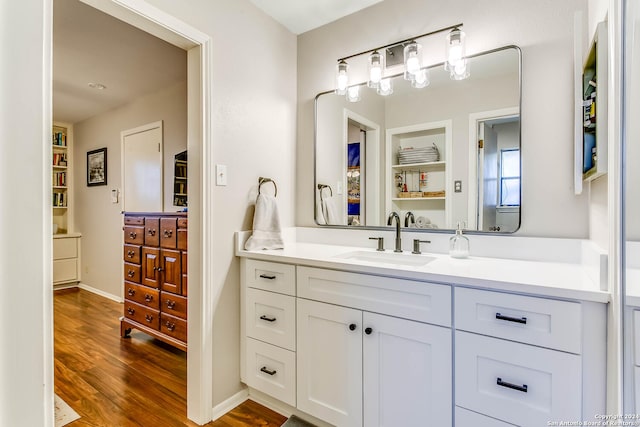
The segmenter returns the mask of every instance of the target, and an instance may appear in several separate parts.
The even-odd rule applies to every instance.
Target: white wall
[[[187,149],[187,82],[182,82],[155,93],[149,94],[126,105],[83,121],[74,125],[73,157],[74,165],[74,182],[75,230],[82,233],[82,282],[101,291],[120,297],[122,296],[122,233],[122,197],[117,204],[110,203],[111,189],[122,189],[121,174],[121,132],[157,121],[163,120],[164,188],[164,210],[172,213],[181,209],[173,206],[174,155]],[[86,182],[86,153],[91,150],[107,146],[107,186],[87,187]]]
[[[463,22],[470,54],[510,44],[520,45],[523,53],[523,80],[522,95],[523,213],[519,235],[567,237],[588,237],[588,203],[586,195],[573,196],[573,14],[577,9],[586,13],[587,0],[521,2],[486,0],[475,1],[453,0],[445,3],[432,0],[386,0],[362,11],[301,35],[298,41],[298,124],[297,183],[298,207],[296,221],[298,225],[313,225],[312,185],[313,145],[313,99],[316,94],[332,88],[337,58],[436,29]],[[439,49],[435,45],[430,64],[444,60],[444,34]],[[546,158],[545,163],[541,165],[540,158]],[[365,80],[362,74],[357,81]],[[549,209],[559,206],[563,209]]]
[[[52,346],[51,246],[52,218],[50,205],[51,125],[51,112],[42,105],[50,105],[51,77],[50,71],[51,53],[50,43],[42,43],[51,37],[51,3],[39,0],[25,0],[20,2],[0,1],[0,124],[3,130],[3,153],[0,157],[0,176],[4,185],[0,186],[0,298],[2,302],[0,341],[0,426],[52,426],[47,420],[53,420],[53,403],[50,397],[53,389]]]

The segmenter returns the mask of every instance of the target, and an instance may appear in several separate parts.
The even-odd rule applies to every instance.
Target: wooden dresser
[[[127,337],[132,328],[144,332],[164,342],[186,351],[187,347],[187,213],[134,213],[126,212],[124,218],[124,246],[123,250],[124,270],[124,315],[121,319],[121,337]]]

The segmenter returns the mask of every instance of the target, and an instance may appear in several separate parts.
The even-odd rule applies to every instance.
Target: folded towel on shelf
[[[323,210],[324,217],[326,224],[331,225],[338,225],[340,220],[339,219],[339,212],[335,198],[332,196],[328,197],[324,197]]]
[[[245,244],[245,250],[270,249],[280,249],[284,248],[276,201],[275,197],[263,194],[259,194],[257,198],[253,222],[253,232]]]

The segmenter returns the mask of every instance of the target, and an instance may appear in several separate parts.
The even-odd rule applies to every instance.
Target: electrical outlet
[[[454,183],[454,192],[458,193],[462,192],[462,181],[460,180],[455,180]]]
[[[225,165],[217,164],[216,167],[216,185],[219,186],[226,186],[227,184],[227,166]]]

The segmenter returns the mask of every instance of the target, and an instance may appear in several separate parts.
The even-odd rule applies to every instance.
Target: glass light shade
[[[460,60],[452,67],[450,67],[450,78],[454,80],[462,80],[468,78],[470,75],[470,67],[468,62],[466,58]]]
[[[336,78],[336,86],[335,93],[339,95],[344,95],[347,93],[348,81],[348,65],[345,60],[340,60],[337,65]]]
[[[421,69],[421,70],[416,73],[415,72],[415,77],[411,82],[411,86],[415,88],[422,88],[426,87],[430,84],[429,73],[427,69]]]
[[[421,69],[422,65],[421,54],[422,56],[422,46],[414,41],[413,41],[405,46],[404,51],[404,59],[405,69],[404,78],[407,80],[412,80],[415,78],[415,74]]]
[[[360,87],[359,85],[357,86],[352,86],[346,89],[346,99],[350,102],[358,102],[360,99]]]
[[[465,57],[465,38],[466,36],[464,32],[457,28],[451,31],[447,36],[446,41],[446,50],[447,60],[445,63],[445,69],[450,70],[455,67],[457,63]]]
[[[384,67],[384,56],[379,53],[378,51],[374,51],[369,57],[368,64],[369,75],[369,79],[367,85],[371,88],[378,88],[380,81],[382,78]]]
[[[391,95],[393,92],[393,86],[392,79],[390,78],[385,78],[380,81],[379,88],[378,86],[377,92],[379,95],[386,96]]]

